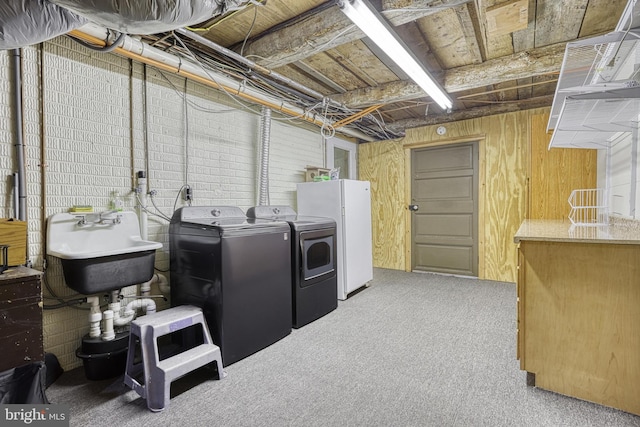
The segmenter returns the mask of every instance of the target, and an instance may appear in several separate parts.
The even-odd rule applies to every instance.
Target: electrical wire
[[[203,64],[192,52],[178,36],[174,33],[174,37],[188,53],[190,58],[205,72],[209,78],[221,88],[222,92],[228,96],[235,102],[241,106],[242,108],[252,112],[255,114],[259,114],[259,112],[249,106],[241,101],[231,93],[227,91],[224,85],[220,84],[216,79],[210,72]]]
[[[173,46],[168,48],[174,53],[196,63],[212,81],[218,84],[223,92],[244,110],[259,115],[260,113],[253,104],[249,105],[241,100],[219,83],[211,72],[215,70],[240,81],[238,91],[242,90],[242,87],[251,87],[273,97],[295,105],[302,109],[301,113],[296,116],[274,116],[273,120],[281,122],[291,122],[296,123],[300,119],[311,119],[320,122],[320,133],[324,136],[331,136],[336,135],[332,123],[346,118],[361,111],[350,109],[332,102],[320,109],[318,102],[314,103],[308,98],[272,81],[267,77],[254,72],[250,69],[240,65],[228,57],[222,60],[215,56],[203,57],[201,51],[197,47],[191,48],[179,37],[173,32],[175,42]],[[388,139],[398,134],[387,129],[385,123],[371,116],[349,125],[369,135]],[[188,105],[201,111],[220,112],[203,107],[187,100]],[[348,28],[316,49],[322,49],[349,29]],[[165,76],[161,74],[171,85],[178,94],[180,90]],[[368,127],[366,123],[373,124],[373,128]]]
[[[185,185],[188,185],[189,180],[188,179],[189,152],[189,128],[188,105],[187,99],[188,97],[188,79],[184,78],[184,95],[183,99],[184,119],[184,154],[185,158],[184,165],[185,172],[184,181]]]
[[[156,204],[155,201],[154,196],[154,192],[150,193],[150,198],[151,202],[154,207],[160,214],[159,216],[170,222],[172,218],[162,212]]]
[[[223,86],[219,84],[209,71],[204,65],[188,47],[184,43],[181,39],[174,34],[174,36],[182,46],[189,54],[190,58],[197,63],[210,79],[216,83],[221,87],[223,92],[228,96],[235,102],[242,106],[242,108],[255,114],[258,115],[259,111],[242,102],[235,96],[226,90]],[[293,118],[300,118],[305,117],[307,113],[305,112],[302,114]],[[247,83],[246,79],[244,82]]]
[[[215,110],[211,108],[202,106],[202,105],[188,99],[185,101],[193,108],[199,111],[215,114],[232,113],[237,111],[237,109],[233,108],[228,109],[224,110]],[[159,70],[157,70],[161,77],[163,77],[168,84],[172,87],[176,94],[182,98],[186,98],[185,96],[166,75],[166,74]]]
[[[80,298],[72,300],[68,300],[64,302],[56,304],[52,304],[48,305],[47,304],[43,304],[43,309],[45,310],[60,309],[58,308],[72,307],[85,310],[89,310],[86,308],[74,307],[80,304],[86,303],[86,297],[83,298]]]
[[[242,56],[243,55],[245,46],[248,39],[255,25],[257,19],[258,13],[258,8],[254,6],[254,15],[252,23],[244,39],[240,50],[240,55]]]
[[[68,37],[85,47],[89,49],[94,51],[106,53],[111,52],[117,48],[123,40],[127,33],[120,33],[114,42],[110,45],[107,44],[110,33],[110,30],[106,30],[108,31],[107,37],[105,40],[105,46],[103,47],[93,45],[82,40],[67,34]]]
[[[188,187],[187,185],[183,185],[178,191],[174,202],[173,211],[175,212],[177,209],[177,203],[179,198],[182,193],[183,190]],[[155,207],[155,204],[154,205]]]
[[[150,211],[145,205],[144,207],[142,203],[138,193],[136,193],[136,198],[138,202],[140,208],[146,212],[148,214],[154,216],[159,217],[165,220],[170,221],[171,219],[158,210],[160,214]],[[157,210],[157,208],[154,203],[153,200],[153,196],[151,196],[152,203]]]

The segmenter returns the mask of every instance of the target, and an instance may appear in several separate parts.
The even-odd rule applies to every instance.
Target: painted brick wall
[[[23,48],[25,113],[25,148],[27,184],[29,256],[35,269],[44,269],[45,219],[54,213],[67,211],[74,204],[92,205],[98,210],[107,210],[111,192],[117,189],[123,197],[126,211],[138,209],[133,191],[135,171],[148,170],[148,187],[155,192],[154,201],[160,212],[155,211],[148,198],[149,210],[170,217],[175,207],[184,206],[180,192],[185,184],[193,189],[193,205],[237,205],[244,209],[257,204],[261,129],[260,106],[247,111],[223,94],[193,82],[187,82],[185,99],[185,80],[159,71],[111,54],[103,54],[86,50],[63,36],[39,46]],[[288,120],[281,120],[274,114],[271,126],[270,177],[270,203],[295,205],[295,184],[303,181],[305,165],[324,165],[324,144],[318,130],[300,127]],[[44,321],[45,350],[56,355],[66,370],[83,364],[74,354],[83,337],[88,331],[88,311],[75,308],[45,310]],[[5,178],[4,191],[0,192],[0,217],[12,217],[10,185],[14,164],[10,61],[9,52],[1,51],[0,57],[0,171]],[[168,221],[158,216],[149,215],[148,239],[163,242],[163,248],[156,253],[156,268],[168,271]],[[65,285],[59,260],[49,256],[46,263],[46,282],[55,294],[64,297],[75,293]],[[125,294],[136,292],[132,286]],[[145,120],[148,124],[145,136]]]

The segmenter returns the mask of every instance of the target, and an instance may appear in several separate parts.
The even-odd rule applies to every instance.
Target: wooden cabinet
[[[515,239],[519,242],[518,305],[518,356],[521,368],[528,372],[528,381],[538,387],[623,410],[640,416],[640,244],[614,244],[605,242],[557,241]]]
[[[44,361],[42,314],[41,272],[24,267],[9,268],[0,275],[0,349],[2,349],[2,357],[0,357],[0,372],[36,361]]]

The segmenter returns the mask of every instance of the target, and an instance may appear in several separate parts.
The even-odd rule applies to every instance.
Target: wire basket
[[[597,226],[608,225],[608,211],[606,193],[604,189],[579,189],[571,191],[568,201],[571,207],[569,218],[572,224],[582,226]]]

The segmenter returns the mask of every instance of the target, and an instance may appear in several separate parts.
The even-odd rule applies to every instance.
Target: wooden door
[[[478,142],[459,144],[413,150],[411,155],[412,179],[412,204],[418,208],[412,214],[412,270],[436,272],[469,276],[478,276]]]

